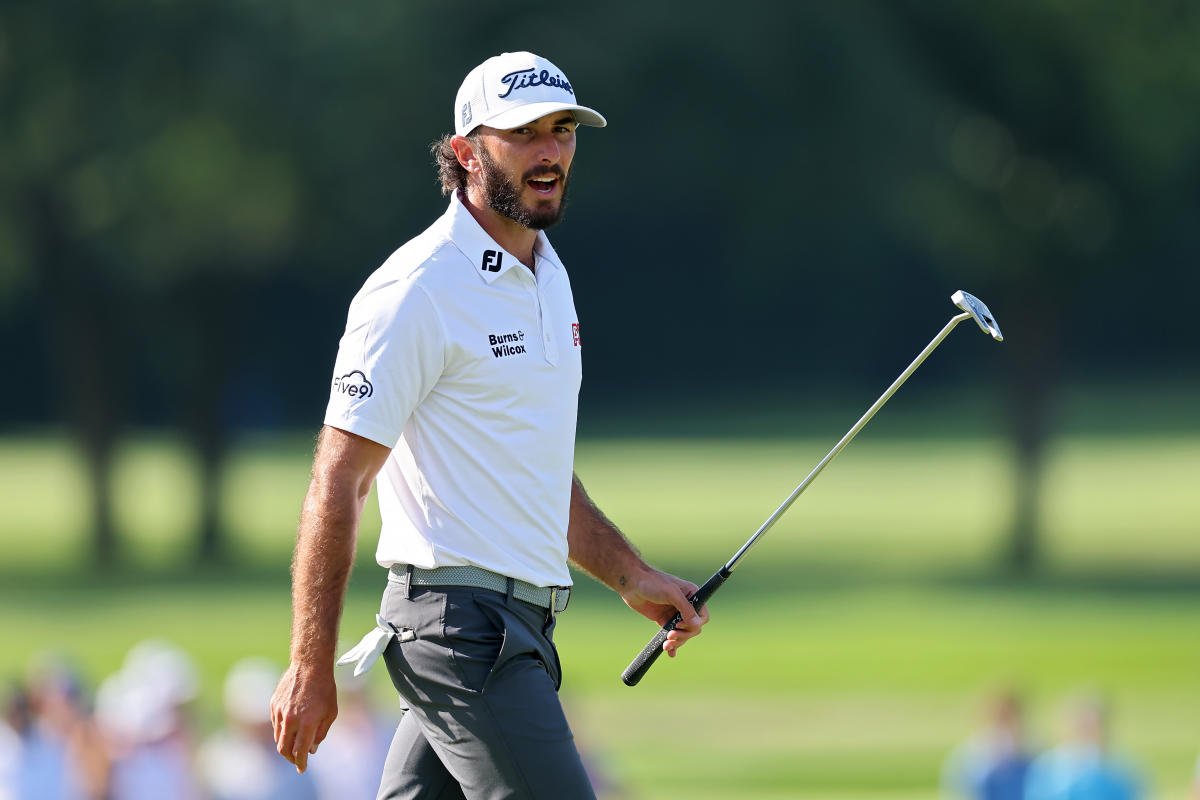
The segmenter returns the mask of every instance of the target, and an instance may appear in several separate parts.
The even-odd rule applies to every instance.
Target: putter
[[[739,562],[760,540],[831,461],[835,458],[960,322],[973,319],[982,330],[998,342],[1003,342],[1003,336],[995,319],[985,304],[969,293],[960,290],[951,295],[951,301],[964,313],[956,314],[917,356],[833,448],[733,556],[689,600],[696,609],[701,608],[729,578]],[[647,644],[623,672],[622,679],[627,686],[635,686],[663,652],[662,647],[667,635],[682,619],[678,611]]]

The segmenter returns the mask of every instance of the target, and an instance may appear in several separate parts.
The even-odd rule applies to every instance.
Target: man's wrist
[[[611,585],[614,590],[624,597],[639,592],[639,588],[647,577],[658,571],[639,559],[637,561],[629,564],[627,568],[620,570]]]
[[[320,658],[315,658],[310,654],[294,654],[292,658],[292,667],[297,678],[306,681],[325,681],[332,680],[335,674],[334,670],[335,660],[331,655],[328,659]]]
[[[335,647],[323,644],[319,645],[305,644],[303,645],[293,645],[290,652],[290,659],[297,672],[302,672],[307,675],[319,676],[333,674],[336,658]]]

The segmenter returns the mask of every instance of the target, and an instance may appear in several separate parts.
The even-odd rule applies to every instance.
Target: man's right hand
[[[293,662],[282,677],[273,695],[270,706],[271,718],[277,750],[282,756],[295,765],[298,772],[303,773],[306,769],[308,756],[316,752],[319,744],[323,741],[338,713],[336,686],[332,670],[315,670],[300,668]]]

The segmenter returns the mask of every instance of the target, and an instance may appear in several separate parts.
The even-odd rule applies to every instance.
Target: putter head
[[[957,307],[970,314],[974,320],[983,331],[991,336],[996,342],[1002,342],[1004,338],[994,317],[984,303],[972,295],[962,290],[958,290],[952,295],[951,300]]]

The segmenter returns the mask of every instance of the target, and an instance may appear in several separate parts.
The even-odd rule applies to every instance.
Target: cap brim
[[[593,109],[578,105],[556,102],[542,102],[522,105],[500,113],[490,118],[480,121],[479,124],[499,129],[506,130],[521,126],[547,115],[560,111],[571,111],[576,121],[580,124],[596,127],[605,127],[607,123],[605,118]]]

